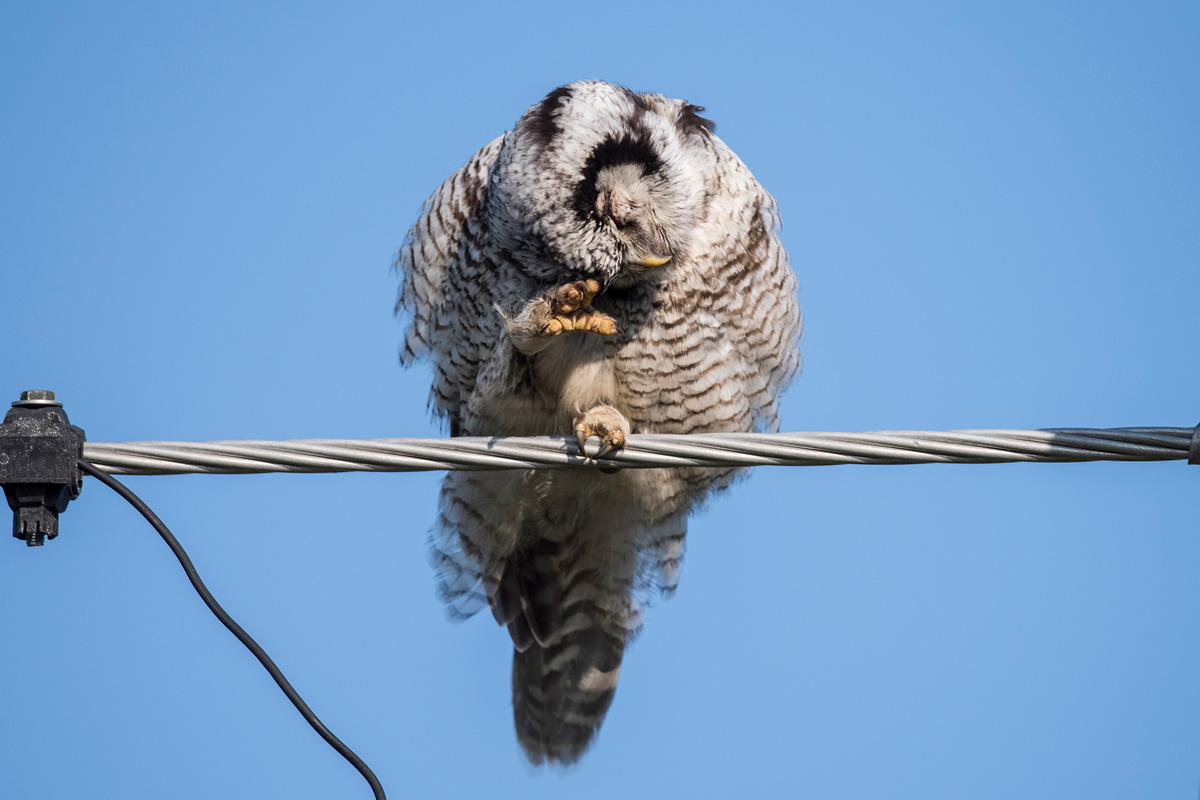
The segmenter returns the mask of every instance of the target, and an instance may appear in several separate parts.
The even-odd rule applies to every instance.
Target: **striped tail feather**
[[[595,627],[565,635],[555,646],[545,647],[536,644],[523,652],[514,648],[513,671],[513,699],[514,719],[518,740],[530,761],[537,765],[545,761],[573,764],[588,748],[600,728],[615,694],[624,642],[615,642]]]
[[[590,570],[573,570],[563,544],[544,539],[519,556],[510,557],[492,601],[497,620],[508,626],[514,642],[513,675],[513,705],[516,733],[523,750],[532,763],[573,763],[586,751],[602,723],[615,694],[626,639],[625,628],[619,621],[629,607],[628,591],[619,599],[602,591]]]

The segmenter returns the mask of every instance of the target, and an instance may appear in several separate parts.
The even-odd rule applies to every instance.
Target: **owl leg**
[[[624,447],[630,428],[628,420],[614,407],[607,405],[599,405],[574,418],[574,430],[581,454],[586,456],[585,443],[592,435],[601,439],[601,446],[592,458],[598,459]]]
[[[604,336],[618,335],[616,323],[610,316],[591,310],[591,303],[602,287],[597,281],[590,279],[562,285],[554,288],[532,301],[514,318],[506,318],[506,325],[516,350],[528,355],[541,351],[556,335],[571,331],[591,332]]]

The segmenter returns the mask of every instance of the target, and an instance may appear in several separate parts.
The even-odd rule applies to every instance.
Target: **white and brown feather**
[[[432,195],[396,259],[403,278],[396,311],[409,320],[400,361],[429,360],[435,369],[429,403],[455,435],[571,435],[573,419],[601,406],[615,409],[635,434],[778,430],[780,394],[799,368],[800,319],[795,278],[779,240],[776,204],[692,105],[595,81],[562,86],[525,112],[512,132],[486,145]],[[597,470],[450,472],[445,480],[431,547],[441,594],[453,616],[464,618],[487,604],[514,639],[513,702],[518,738],[531,761],[574,762],[592,741],[615,692],[624,646],[641,628],[641,609],[655,590],[670,595],[678,584],[688,514],[735,477],[736,470],[688,468],[601,472]],[[513,321],[558,285],[591,278],[605,287],[591,307],[616,321],[616,336],[570,331],[534,348],[514,346]],[[612,190],[638,207],[632,226],[613,225],[609,192],[613,180],[637,184]],[[661,267],[635,264],[637,258],[666,247],[671,259]]]

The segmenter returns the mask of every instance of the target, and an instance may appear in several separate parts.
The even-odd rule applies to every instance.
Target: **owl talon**
[[[601,288],[599,282],[593,279],[588,279],[560,286],[550,291],[549,297],[552,313],[558,316],[572,313],[589,306]]]
[[[606,438],[606,439],[602,441],[602,445],[593,458],[598,460],[603,458],[616,449],[614,443]]]
[[[609,316],[593,312],[576,311],[572,313],[553,317],[539,329],[539,335],[545,337],[554,336],[567,331],[593,332],[605,336],[611,336],[620,334],[614,320]]]
[[[625,446],[629,427],[629,423],[620,412],[610,406],[598,406],[577,417],[574,422],[574,431],[581,455],[592,460],[601,459]],[[588,456],[585,448],[586,440],[594,435],[601,439],[600,447],[594,456]]]
[[[549,318],[539,329],[538,334],[543,337],[554,336],[567,331],[593,332],[603,336],[613,336],[619,334],[615,321],[609,316],[590,309],[591,303],[602,287],[597,280],[589,279],[556,287],[547,294],[544,301]]]

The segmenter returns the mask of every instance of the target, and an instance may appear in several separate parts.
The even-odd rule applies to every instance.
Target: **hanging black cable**
[[[243,630],[217,602],[200,578],[189,557],[170,531],[151,509],[130,489],[110,475],[87,461],[78,458],[79,469],[109,486],[141,513],[160,535],[179,561],[192,585],[210,610],[259,661],[312,728],[332,747],[360,772],[370,786],[377,800],[386,800],[383,788],[374,774],[361,758],[335,736],[316,716],[259,644]]]

